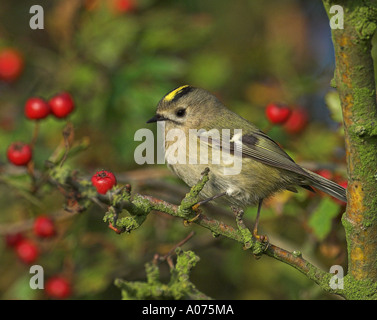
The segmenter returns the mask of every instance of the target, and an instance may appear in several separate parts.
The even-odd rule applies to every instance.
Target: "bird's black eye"
[[[176,112],[176,116],[179,117],[183,117],[185,115],[186,111],[185,109],[178,109]]]

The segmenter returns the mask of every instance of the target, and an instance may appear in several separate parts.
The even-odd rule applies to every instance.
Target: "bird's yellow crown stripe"
[[[185,85],[181,86],[172,91],[168,94],[166,95],[164,99],[165,101],[169,101],[173,100],[176,95],[183,89],[187,87],[189,87],[189,85]]]

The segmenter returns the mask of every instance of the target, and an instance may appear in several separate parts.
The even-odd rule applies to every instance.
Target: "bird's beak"
[[[161,114],[156,114],[156,115],[147,121],[146,123],[153,123],[155,122],[167,120],[167,119],[160,115]]]

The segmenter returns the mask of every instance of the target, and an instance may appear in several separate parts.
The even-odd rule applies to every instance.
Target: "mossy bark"
[[[344,29],[331,29],[335,53],[336,69],[334,79],[341,101],[345,135],[345,144],[347,159],[348,179],[347,198],[348,196],[347,208],[342,220],[346,233],[348,253],[348,273],[345,284],[345,296],[352,299],[376,299],[377,267],[377,128],[377,116],[376,93],[373,60],[371,55],[372,39],[376,29],[377,21],[377,1],[368,1],[344,0],[335,2],[331,0],[323,0],[324,6],[331,20],[333,14],[329,13],[332,5],[341,5],[344,12]]]

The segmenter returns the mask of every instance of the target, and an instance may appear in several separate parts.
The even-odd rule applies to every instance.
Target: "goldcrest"
[[[297,192],[296,187],[302,187],[313,191],[312,186],[346,203],[346,189],[336,183],[306,169],[297,164],[277,143],[251,123],[227,108],[212,94],[206,90],[188,85],[184,85],[175,89],[164,96],[158,104],[156,114],[148,123],[164,121],[166,138],[165,143],[165,155],[169,168],[190,187],[197,183],[204,169],[209,168],[209,180],[201,192],[204,199],[213,200],[241,208],[258,204],[258,219],[262,201],[277,192],[283,190]],[[229,174],[231,156],[234,158],[233,166],[237,159],[240,167],[234,174]],[[183,147],[181,161],[174,161]],[[175,136],[171,133],[181,133],[176,135],[175,139],[167,139],[168,135]],[[201,154],[205,155],[205,162]]]

